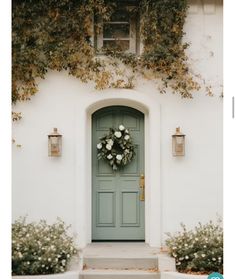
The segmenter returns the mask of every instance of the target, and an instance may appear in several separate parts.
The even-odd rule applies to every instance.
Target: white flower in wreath
[[[122,155],[118,154],[117,156],[116,154],[116,159],[119,161],[123,160],[122,159]]]
[[[97,144],[97,149],[101,149],[102,148],[102,144],[100,143]]]
[[[111,150],[112,146],[109,144],[107,144],[106,147],[107,150]]]
[[[112,139],[110,139],[107,141],[110,146],[113,146],[114,143]]]
[[[107,159],[111,160],[113,157],[110,153],[107,157]]]
[[[129,131],[128,128],[127,130],[126,128],[125,133],[127,133],[128,135]]]
[[[127,149],[125,149],[124,153],[127,154],[129,153],[129,150]]]
[[[120,131],[117,131],[113,134],[117,137],[115,138],[120,138],[122,135]]]
[[[130,136],[129,135],[125,135],[124,139],[127,140],[131,139],[130,138]]]
[[[119,129],[121,131],[125,130],[125,128],[122,124],[121,126],[120,124]]]

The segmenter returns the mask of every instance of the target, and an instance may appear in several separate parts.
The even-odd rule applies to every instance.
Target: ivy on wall
[[[143,52],[139,55],[122,52],[118,50],[106,49],[107,59],[97,56],[92,41],[94,34],[99,33],[102,27],[92,19],[99,17],[104,21],[108,21],[115,8],[120,5],[119,1],[93,0],[13,0],[12,23],[12,103],[28,99],[37,92],[37,79],[44,79],[48,70],[67,70],[69,74],[74,76],[85,82],[93,80],[97,89],[112,87],[121,88],[133,88],[135,76],[141,75],[150,79],[161,81],[159,91],[164,93],[167,87],[178,93],[185,98],[192,98],[192,92],[199,89],[198,83],[194,79],[189,69],[187,57],[185,51],[188,45],[182,42],[184,24],[188,7],[187,0],[143,0],[137,1],[137,9],[140,16],[140,34],[144,47]],[[128,77],[123,69],[116,66],[119,62],[130,69],[131,73]]]
[[[185,49],[189,46],[182,43],[182,38],[184,34],[183,30],[188,6],[187,4],[187,0],[177,1],[152,1],[150,4],[148,0],[142,0],[142,10],[143,18],[141,28],[144,39],[144,47],[143,63],[146,67],[150,67],[156,75],[156,77],[161,76],[165,85],[169,84],[174,91],[180,93],[182,97],[190,97],[192,96],[191,92],[196,89],[200,89],[198,85],[193,79],[188,67],[188,59],[185,53]],[[151,32],[152,36],[149,35]]]

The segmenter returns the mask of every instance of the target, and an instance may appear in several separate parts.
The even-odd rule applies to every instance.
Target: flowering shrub
[[[17,219],[12,226],[12,271],[13,275],[25,275],[48,274],[58,273],[66,271],[69,261],[73,255],[78,254],[74,244],[73,238],[67,235],[67,231],[68,227],[66,227],[64,222],[58,219],[58,220],[55,224],[49,225],[43,219],[38,223],[26,223],[26,218]]]
[[[169,237],[166,241],[167,247],[168,245],[170,255],[175,258],[177,270],[181,272],[200,272],[208,274],[208,273],[215,272],[223,273],[223,230],[222,225],[220,220],[215,224],[211,221],[203,226],[200,222],[195,228],[195,230],[187,230],[185,225],[181,224],[183,231],[179,232],[175,235],[167,234]]]

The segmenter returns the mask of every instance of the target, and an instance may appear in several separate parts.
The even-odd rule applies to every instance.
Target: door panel
[[[97,202],[96,200],[97,208],[97,217],[96,215],[97,222],[96,226],[110,226],[114,227],[115,225],[115,212],[116,208],[115,201],[115,192],[107,192],[103,191],[105,192],[97,192]]]
[[[92,176],[92,180],[93,184],[92,189],[92,240],[145,240],[144,230],[144,201],[140,201],[139,196],[140,195],[139,182],[140,174],[144,172],[144,117],[143,113],[131,108],[123,106],[112,106],[97,111],[93,114],[92,121]],[[109,127],[118,128],[121,123],[129,129],[135,145],[135,156],[133,160],[122,169],[115,171],[103,160],[97,160],[97,151],[96,146],[100,138],[109,132]]]
[[[140,225],[139,208],[140,207],[139,200],[139,192],[123,192],[122,190],[121,197],[121,226],[138,226]]]

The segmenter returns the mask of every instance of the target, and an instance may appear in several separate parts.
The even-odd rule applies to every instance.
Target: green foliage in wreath
[[[131,162],[135,154],[134,150],[134,146],[130,134],[129,130],[124,127],[123,125],[119,125],[119,128],[117,129],[110,128],[110,130],[108,134],[100,138],[100,140],[98,144],[97,145],[98,154],[97,155],[98,160],[102,159],[106,160],[111,167],[115,170],[126,165],[130,162]]]

